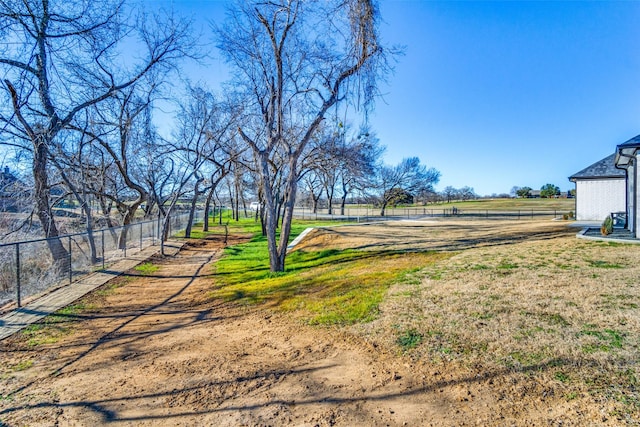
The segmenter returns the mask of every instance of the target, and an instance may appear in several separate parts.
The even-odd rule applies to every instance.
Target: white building
[[[613,154],[570,176],[569,180],[576,184],[576,210],[575,214],[577,220],[601,221],[613,213],[627,213],[626,180],[626,174],[624,169],[619,169],[616,165],[617,155]]]

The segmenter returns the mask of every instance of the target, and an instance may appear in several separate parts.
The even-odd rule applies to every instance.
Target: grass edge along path
[[[230,226],[230,232],[245,231],[254,232],[254,237],[248,242],[226,248],[223,257],[214,265],[215,285],[209,296],[243,304],[263,304],[274,309],[295,313],[304,321],[311,324],[332,325],[344,325],[371,321],[377,316],[379,305],[391,285],[407,278],[409,274],[441,259],[451,257],[453,253],[382,251],[366,251],[329,249],[321,251],[295,250],[288,254],[284,273],[270,273],[266,238],[254,230],[255,225],[241,221]],[[335,222],[294,221],[290,238],[294,239],[308,227],[335,226]]]

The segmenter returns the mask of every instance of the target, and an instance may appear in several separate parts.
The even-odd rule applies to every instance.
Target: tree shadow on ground
[[[111,318],[118,321],[117,325],[104,333],[92,343],[75,343],[64,346],[54,346],[53,349],[59,349],[74,347],[88,347],[76,356],[63,362],[51,375],[59,375],[85,357],[108,343],[119,344],[129,343],[156,335],[164,334],[177,329],[181,329],[204,322],[220,320],[210,316],[212,308],[211,304],[207,304],[202,310],[187,310],[186,308],[193,305],[187,302],[179,309],[166,309],[171,305],[175,305],[177,300],[198,278],[202,277],[201,273],[204,267],[212,261],[216,255],[214,250],[210,250],[210,256],[201,259],[192,275],[181,276],[162,276],[163,279],[176,279],[185,278],[189,280],[175,292],[156,304],[150,306],[138,307],[124,306],[116,313],[107,315],[95,314],[52,314],[62,320],[56,323],[65,322],[69,323],[104,318]],[[159,323],[159,327],[133,332],[124,331],[127,326],[147,315],[170,315],[173,314],[191,314],[184,321],[167,325]],[[39,378],[3,395],[10,396],[23,392],[41,379]],[[27,350],[21,345],[14,344],[15,351],[33,351],[33,348]],[[47,317],[40,324],[47,324]]]

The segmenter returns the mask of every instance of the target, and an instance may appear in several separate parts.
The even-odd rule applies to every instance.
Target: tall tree
[[[238,130],[242,138],[252,149],[257,160],[261,191],[264,198],[264,214],[271,271],[283,271],[297,189],[300,159],[315,132],[329,110],[347,101],[370,105],[376,93],[376,79],[385,68],[385,55],[378,36],[379,11],[376,0],[334,0],[321,2],[297,0],[277,0],[268,2],[256,1],[237,3],[224,26],[217,29],[218,45],[227,61],[236,73],[235,87],[244,97],[246,122]],[[284,168],[277,172],[284,178],[281,196],[284,209],[279,242],[276,237],[278,222],[278,203],[273,184],[274,173],[271,167],[275,156],[282,156]]]
[[[547,183],[541,187],[540,193],[540,197],[545,198],[550,198],[555,197],[560,195],[560,188],[557,186],[553,184]]]
[[[526,186],[522,187],[518,187],[518,188],[516,191],[517,196],[522,198],[526,198],[529,197],[532,189],[530,187]]]
[[[165,20],[140,15],[135,22],[128,21],[131,15],[122,2],[107,0],[38,0],[4,1],[0,2],[0,38],[12,41],[0,47],[0,67],[3,77],[4,98],[0,103],[11,107],[0,111],[0,122],[4,122],[5,131],[25,142],[23,148],[29,152],[32,160],[31,169],[34,185],[33,193],[36,214],[39,219],[55,262],[65,264],[68,254],[58,237],[59,233],[51,209],[49,171],[49,158],[57,137],[74,119],[79,112],[103,101],[119,91],[128,87],[152,70],[171,65],[188,53],[188,22],[178,22],[169,17]],[[137,56],[143,59],[127,69],[118,55],[122,50],[122,42],[134,40]]]
[[[351,193],[357,190],[362,192],[367,188],[372,186],[375,181],[376,167],[385,148],[379,146],[379,140],[371,133],[367,129],[363,129],[359,134],[346,143],[343,150],[339,155],[342,160],[340,164],[339,179],[342,194],[341,199],[340,214],[344,216],[347,196]]]
[[[100,108],[94,108],[94,114],[92,118],[91,135],[94,141],[111,161],[117,173],[122,190],[110,193],[104,193],[100,195],[109,199],[114,203],[121,215],[123,227],[120,236],[118,247],[122,249],[126,246],[128,227],[133,221],[139,208],[143,203],[148,202],[150,190],[145,184],[146,171],[150,166],[144,153],[155,151],[158,157],[157,139],[152,128],[151,119],[151,103],[156,88],[155,84],[144,85],[139,82],[120,91],[101,104]]]
[[[455,188],[451,186],[448,186],[444,188],[442,193],[447,202],[448,203],[457,198],[459,194],[459,191]]]
[[[433,185],[438,183],[440,176],[440,172],[433,168],[426,169],[426,166],[422,165],[418,157],[404,158],[397,166],[390,166],[384,165],[380,168],[379,175],[378,189],[380,193],[381,216],[384,216],[387,205],[393,201],[398,194],[398,190],[412,194],[416,194],[428,190],[433,189]]]
[[[183,157],[191,162],[194,172],[195,181],[189,218],[184,237],[190,237],[197,199],[203,192],[208,192],[206,212],[218,182],[229,172],[228,164],[230,141],[229,132],[234,122],[233,108],[228,104],[217,99],[215,95],[204,87],[189,85],[184,98],[179,106],[173,141],[168,144],[170,151],[183,152]],[[195,169],[196,163],[201,164]],[[204,184],[207,180],[209,185]]]

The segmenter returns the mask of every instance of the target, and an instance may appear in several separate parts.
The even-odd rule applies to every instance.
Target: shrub
[[[601,231],[602,235],[608,235],[612,233],[613,231],[613,220],[611,216],[607,216],[603,222],[601,227]]]

